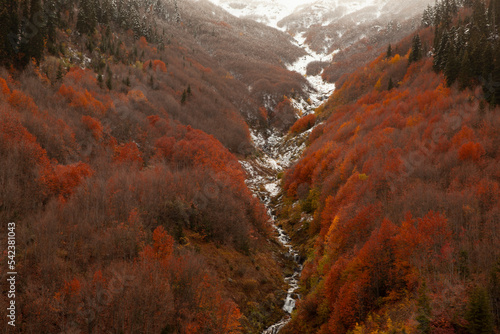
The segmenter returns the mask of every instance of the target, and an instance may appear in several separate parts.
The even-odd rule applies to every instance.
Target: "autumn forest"
[[[288,67],[309,52],[291,40],[291,33],[233,15],[205,0],[0,0],[0,159],[1,333],[291,333],[340,334],[383,333],[492,334],[500,332],[500,19],[500,0],[439,0],[417,14],[418,25],[403,22],[404,29],[373,42],[363,38],[335,55],[331,62],[311,64],[307,76]],[[309,95],[315,89],[308,77],[316,75],[336,87],[316,106]],[[287,294],[293,272],[299,277],[297,290]],[[290,315],[284,306],[290,296],[296,302]],[[15,327],[8,308],[15,300]],[[276,231],[288,236],[283,244]],[[15,270],[15,285],[7,279]],[[286,247],[297,250],[292,257]]]

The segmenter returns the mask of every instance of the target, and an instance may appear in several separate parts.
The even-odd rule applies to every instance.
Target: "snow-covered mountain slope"
[[[293,13],[297,7],[302,6],[305,1],[314,2],[314,0],[273,0],[269,1],[259,0],[252,1],[244,0],[209,0],[235,16],[242,18],[247,18],[274,27],[278,27],[278,22]]]
[[[301,33],[307,33],[307,42],[313,50],[319,51],[330,52],[339,48],[346,48],[357,41],[365,37],[370,38],[382,30],[387,29],[394,25],[416,17],[420,18],[423,11],[433,0],[418,0],[410,2],[395,0],[319,0],[299,7],[291,14],[277,23],[282,29],[288,31],[292,34]]]
[[[343,62],[343,66],[348,73],[357,66],[361,66],[364,58],[371,60],[374,56],[373,52],[378,52],[389,43],[395,42],[415,29],[420,22],[420,18],[427,5],[432,4],[435,0],[417,0],[409,2],[397,0],[296,0],[291,2],[286,0],[263,1],[259,0],[209,0],[237,17],[251,19],[289,33],[297,41],[301,44],[306,45],[319,56],[313,60],[320,68],[319,73],[331,62]],[[329,75],[323,76],[334,82],[339,76],[334,69],[330,69]],[[357,59],[353,63],[353,67],[345,66],[345,60],[353,57]],[[374,51],[365,57],[358,54],[365,52],[367,48]],[[338,54],[330,59],[320,59],[331,57],[338,49]]]
[[[265,1],[261,0],[209,0],[235,16],[242,18],[248,18],[291,33],[303,32],[313,26],[326,26],[337,23],[341,20],[345,22],[353,22],[357,25],[368,22],[399,20],[407,19],[420,14],[427,5],[433,3],[435,0],[417,0],[409,2],[396,0],[281,0]]]

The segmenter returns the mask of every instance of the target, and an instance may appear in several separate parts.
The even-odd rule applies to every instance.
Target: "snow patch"
[[[269,183],[264,185],[265,189],[270,193],[268,194],[272,197],[276,197],[279,194],[281,189],[279,185],[278,181],[274,181],[276,182]]]

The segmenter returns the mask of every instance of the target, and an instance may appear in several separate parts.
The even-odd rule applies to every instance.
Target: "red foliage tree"
[[[314,114],[310,114],[308,115],[303,117],[296,121],[292,127],[290,128],[290,132],[295,134],[303,132],[308,129],[315,125],[316,119],[316,115]]]
[[[4,79],[0,77],[0,92],[2,93],[2,97],[5,99],[8,99],[10,96],[11,92],[5,79]]]
[[[11,95],[9,99],[9,102],[14,109],[21,111],[28,111],[34,114],[38,113],[38,108],[32,98],[26,95],[22,92],[18,90],[14,90]]]
[[[61,196],[66,198],[73,194],[76,188],[82,183],[84,179],[92,176],[94,172],[88,164],[79,162],[71,165],[59,165],[47,168],[41,173],[41,180],[52,195]]]
[[[114,157],[114,161],[119,164],[132,164],[137,166],[142,167],[143,163],[142,153],[140,151],[136,143],[132,142],[127,143],[119,145],[115,147]]]
[[[480,143],[472,142],[468,142],[464,144],[463,144],[458,151],[458,155],[461,160],[471,160],[475,162],[478,162],[485,153],[484,149]]]
[[[82,116],[82,121],[85,126],[91,131],[94,138],[95,139],[99,141],[102,137],[103,132],[103,128],[99,120],[89,116]]]
[[[167,71],[167,67],[165,63],[162,61],[157,59],[155,60],[149,60],[143,64],[145,70],[146,69],[151,67],[154,71],[162,71],[160,72],[166,73]]]
[[[141,256],[145,258],[150,260],[154,258],[159,260],[163,262],[167,262],[169,261],[173,252],[173,247],[174,241],[172,237],[166,232],[161,225],[154,230],[153,235],[153,246],[147,245],[143,250]],[[168,263],[164,264],[168,266]]]
[[[67,86],[64,84],[62,84],[58,92],[62,96],[68,100],[71,107],[84,109],[96,114],[104,114],[108,107],[98,100],[87,90],[83,92],[75,90],[72,86]]]

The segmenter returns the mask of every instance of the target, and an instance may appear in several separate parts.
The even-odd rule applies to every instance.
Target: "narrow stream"
[[[287,294],[283,308],[287,315],[277,323],[262,332],[264,334],[278,333],[290,320],[290,315],[295,308],[296,300],[300,298],[296,291],[298,290],[300,277],[302,270],[301,258],[298,251],[293,248],[290,238],[286,233],[279,225],[276,213],[282,204],[282,197],[280,183],[278,176],[279,173],[289,168],[292,163],[300,157],[305,147],[305,140],[313,129],[311,129],[293,138],[286,140],[284,136],[280,136],[270,130],[265,135],[261,133],[252,132],[252,138],[255,145],[263,153],[257,158],[246,161],[239,161],[247,173],[247,185],[262,202],[266,207],[270,222],[276,231],[276,238],[285,248],[286,255],[289,259],[294,261],[294,269],[293,274],[284,278],[288,286]]]
[[[266,206],[270,220],[277,233],[277,239],[287,250],[287,254],[295,263],[294,273],[284,279],[288,286],[287,296],[284,302],[283,309],[287,314],[284,318],[262,332],[262,334],[276,334],[291,320],[290,315],[295,308],[296,302],[300,297],[296,292],[299,287],[300,276],[303,269],[299,253],[292,247],[290,238],[286,233],[277,223],[276,210],[280,205],[278,196],[280,195],[280,182],[277,175],[291,166],[294,161],[298,159],[306,147],[305,140],[313,129],[311,129],[293,138],[286,140],[285,136],[281,136],[271,130],[264,134],[252,131],[252,138],[256,147],[262,151],[263,156],[250,161],[239,161],[248,173],[247,186],[259,197]],[[311,88],[306,89],[310,98],[309,102],[293,100],[294,107],[301,110],[304,116],[311,113],[336,89],[334,84],[323,82],[320,74],[315,76],[306,76],[307,65],[311,62],[319,60],[330,62],[332,55],[317,54],[308,48],[304,43],[304,38],[298,35],[294,37],[296,44],[304,49],[308,54],[287,67],[290,71],[295,71],[305,76]],[[278,205],[274,203],[277,199]]]
[[[272,201],[275,196],[279,194],[279,181],[276,174],[283,169],[275,160],[266,154],[265,157],[251,163],[243,161],[240,162],[246,170],[249,176],[247,183],[249,187],[261,200],[265,205],[272,225],[276,231],[278,241],[284,246],[287,251],[286,255],[295,262],[294,273],[284,279],[288,286],[287,296],[284,302],[283,309],[288,315],[261,333],[265,334],[271,334],[278,333],[290,320],[290,315],[295,308],[296,300],[301,297],[295,292],[299,287],[299,282],[302,266],[299,253],[293,248],[289,237],[283,229],[277,225],[277,218],[275,214],[276,208],[281,204],[273,205]],[[302,151],[300,147],[296,147],[295,150]],[[270,169],[271,166],[275,168]]]
[[[301,298],[296,292],[299,287],[299,281],[302,270],[302,264],[300,264],[300,257],[298,253],[293,248],[290,244],[290,240],[286,233],[281,228],[274,224],[275,227],[279,235],[278,239],[288,250],[289,256],[293,258],[295,262],[296,266],[293,275],[285,278],[285,282],[287,282],[289,287],[283,308],[283,310],[289,314],[291,314],[295,307],[296,300]],[[277,323],[268,328],[261,333],[263,334],[274,334],[279,332],[290,320],[290,316],[287,315]]]

